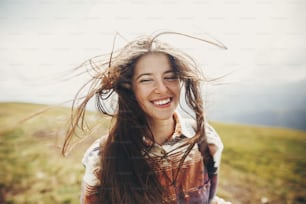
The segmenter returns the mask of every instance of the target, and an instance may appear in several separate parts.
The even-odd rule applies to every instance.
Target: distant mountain
[[[279,85],[275,84],[269,85],[256,86],[238,84],[222,86],[222,91],[220,87],[216,87],[206,96],[208,116],[209,120],[214,120],[228,122],[235,122],[240,123],[261,125],[285,127],[306,130],[306,79],[301,81]]]
[[[219,121],[239,123],[250,124],[269,126],[274,126],[291,128],[296,129],[306,130],[306,112],[305,110],[297,111],[299,110],[291,111],[285,111],[281,112],[273,111],[249,112],[238,112],[235,114],[220,115],[212,114],[212,118],[211,116],[210,119]]]

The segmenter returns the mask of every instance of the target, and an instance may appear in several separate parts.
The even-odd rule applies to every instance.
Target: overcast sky
[[[147,34],[162,30],[166,30],[182,32],[200,37],[212,37],[222,42],[227,46],[229,50],[222,50],[201,42],[182,37],[169,36],[161,38],[193,56],[198,63],[204,67],[204,73],[209,77],[217,77],[221,75],[232,73],[223,80],[230,83],[259,87],[270,83],[274,84],[293,83],[306,78],[306,0],[300,0],[195,0],[188,1],[170,0],[157,0],[153,1],[135,0],[127,1],[105,0],[100,1],[96,0],[83,1],[79,0],[13,0],[9,1],[1,0],[0,8],[0,101],[19,101],[51,103],[58,103],[71,98],[84,81],[80,79],[68,82],[60,81],[75,67],[87,59],[110,51],[114,34],[118,31],[126,40],[131,40],[140,35]],[[116,47],[120,47],[125,43],[124,39],[117,39]]]

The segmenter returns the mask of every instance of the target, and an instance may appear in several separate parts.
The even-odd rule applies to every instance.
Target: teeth
[[[170,102],[170,98],[168,98],[168,99],[156,101],[152,102],[156,105],[162,105],[166,104]]]

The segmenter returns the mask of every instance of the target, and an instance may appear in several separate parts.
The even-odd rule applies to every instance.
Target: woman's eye
[[[165,79],[169,81],[174,81],[178,79],[179,78],[175,75],[173,76],[166,76]]]
[[[141,78],[140,83],[154,81],[151,79],[142,79]]]

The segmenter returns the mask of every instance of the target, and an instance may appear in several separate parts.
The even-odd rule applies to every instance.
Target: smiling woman
[[[159,134],[153,134],[158,136],[162,142],[172,133],[173,121],[173,114],[179,102],[180,94],[180,86],[178,77],[175,70],[174,71],[169,61],[169,57],[165,54],[161,53],[150,53],[140,58],[137,62],[135,66],[134,75],[132,81],[132,87],[136,99],[138,103],[141,108],[145,113],[149,123],[151,127],[156,127],[167,126],[171,129],[167,131],[171,133],[167,135],[162,134],[159,130]],[[153,130],[158,128],[152,128]],[[157,140],[156,136],[154,139]]]
[[[83,120],[87,103],[92,97],[96,96],[98,110],[113,117],[114,122],[108,134],[95,142],[86,152],[83,159],[83,163],[86,168],[83,180],[81,202],[86,203],[126,203],[130,204],[159,203],[228,203],[216,197],[217,179],[223,145],[220,138],[213,128],[206,122],[200,90],[201,75],[192,59],[187,55],[156,39],[165,32],[154,36],[145,36],[129,43],[115,54],[111,53],[109,61],[93,67],[96,72],[91,81],[89,93],[82,99],[76,110],[72,115],[72,122],[67,134],[63,149],[64,154],[67,150],[78,125],[83,125]],[[181,117],[176,109],[180,101],[181,89],[184,89],[186,103],[194,113],[196,119],[192,120]],[[113,93],[118,96],[116,112],[112,115],[107,108],[106,101]]]

